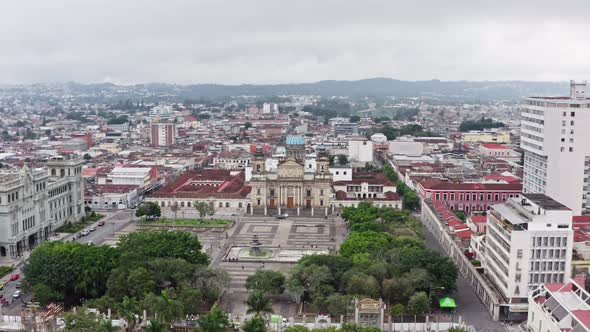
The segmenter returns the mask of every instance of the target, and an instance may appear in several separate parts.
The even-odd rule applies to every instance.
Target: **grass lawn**
[[[98,214],[96,213],[83,217],[81,221],[76,223],[69,223],[62,226],[56,230],[56,232],[61,233],[75,233],[81,230],[87,226],[95,222],[104,217],[104,215]]]
[[[173,225],[173,223],[178,226],[220,226],[218,227],[229,225],[233,222],[228,220],[218,219],[195,219],[177,218],[175,223],[173,219],[163,218],[159,218],[161,219],[145,220],[141,222],[147,224]]]
[[[0,278],[1,278],[10,273],[14,270],[13,266],[0,266]]]

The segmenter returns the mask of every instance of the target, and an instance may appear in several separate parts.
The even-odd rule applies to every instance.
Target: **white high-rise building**
[[[515,319],[524,317],[528,309],[528,293],[543,283],[561,283],[568,280],[572,255],[573,241],[572,218],[572,211],[562,204],[542,194],[525,194],[519,198],[512,198],[503,204],[494,205],[488,214],[488,219],[486,232],[485,255],[484,266],[486,274],[500,292],[508,305],[508,315]]]
[[[525,99],[525,103],[522,107],[521,138],[521,146],[524,151],[524,175],[523,184],[525,193],[542,193],[547,195],[570,208],[575,215],[579,215],[589,207],[590,191],[589,177],[590,171],[590,100],[585,97],[586,82],[578,82],[570,81],[570,95],[565,97],[530,97]]]

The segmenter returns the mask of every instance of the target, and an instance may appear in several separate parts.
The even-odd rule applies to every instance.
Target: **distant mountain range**
[[[101,94],[105,93],[112,97],[124,97],[124,94],[135,95],[140,91],[146,92],[155,97],[160,96],[166,96],[173,99],[184,98],[207,98],[211,99],[232,96],[249,95],[262,96],[295,95],[346,96],[357,98],[368,96],[380,98],[388,96],[405,97],[431,97],[443,100],[468,100],[477,101],[506,100],[516,100],[526,96],[539,95],[563,95],[568,93],[568,82],[497,81],[442,81],[438,80],[420,81],[405,81],[387,78],[372,78],[363,80],[347,81],[328,80],[311,83],[260,85],[247,84],[241,85],[228,85],[206,84],[182,85],[159,83],[152,83],[123,86],[108,83],[94,84],[66,83],[64,87],[70,92]]]

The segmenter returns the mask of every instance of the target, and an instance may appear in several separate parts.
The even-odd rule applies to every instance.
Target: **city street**
[[[499,332],[506,331],[506,327],[502,323],[494,321],[485,308],[471,287],[471,285],[459,274],[456,285],[457,285],[457,289],[451,296],[455,298],[457,306],[456,314],[462,316],[467,325],[472,325],[479,332]],[[428,230],[423,226],[423,232],[427,246],[432,249],[441,253],[445,254],[438,242]]]
[[[106,241],[115,237],[115,234],[135,221],[131,218],[133,210],[121,210],[123,211],[105,212],[99,212],[106,215],[101,220],[105,221],[105,226],[98,226],[98,221],[86,227],[85,230],[95,226],[96,230],[88,235],[77,239],[76,242],[81,243],[89,243],[91,240],[93,244],[99,245]],[[18,281],[22,280],[22,274],[17,267],[13,273],[3,278],[0,282],[4,282],[4,288],[0,292],[8,301],[8,304],[1,307],[2,314],[6,314],[19,315],[22,304],[31,301],[32,295],[23,293],[20,298],[14,299],[13,295],[17,289],[16,286]],[[17,281],[9,281],[10,276],[16,273],[21,274],[21,278]],[[63,241],[72,241],[73,233],[62,238]]]

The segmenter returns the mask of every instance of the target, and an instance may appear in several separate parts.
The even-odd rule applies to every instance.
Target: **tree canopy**
[[[411,216],[408,212],[390,208],[379,208],[367,203],[362,203],[357,207],[343,208],[342,217],[349,223],[349,238],[341,244],[339,254],[325,255],[315,255],[302,258],[292,270],[285,286],[295,298],[310,304],[312,310],[330,313],[334,315],[344,314],[352,297],[361,297],[382,298],[399,309],[408,307],[414,312],[426,310],[419,300],[423,298],[421,292],[429,292],[431,288],[444,289],[443,294],[454,289],[457,276],[457,269],[450,259],[427,248],[422,238],[420,222]]]
[[[494,128],[500,128],[506,126],[501,122],[497,122],[490,118],[486,118],[483,116],[478,120],[466,120],[461,123],[459,129],[461,132],[472,131],[470,130],[480,131],[485,129]]]

